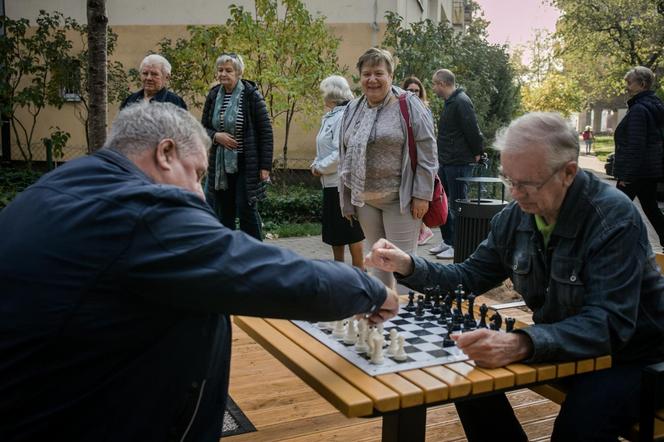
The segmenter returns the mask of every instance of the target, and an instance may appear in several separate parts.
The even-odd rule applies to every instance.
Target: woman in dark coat
[[[627,93],[631,97],[628,101],[628,112],[618,125],[614,133],[615,149],[614,175],[617,180],[617,187],[632,200],[638,197],[643,210],[659,237],[661,246],[664,246],[664,216],[658,206],[656,195],[658,182],[664,174],[663,166],[664,146],[663,132],[664,124],[664,104],[651,89],[654,81],[654,73],[646,67],[639,66],[630,70],[624,77]]]
[[[241,78],[244,68],[243,58],[236,54],[222,54],[216,62],[218,85],[213,87],[207,95],[202,117],[202,123],[213,143],[209,158],[208,178],[206,184],[206,197],[208,202],[214,209],[221,222],[227,227],[234,230],[239,216],[241,230],[259,240],[262,239],[261,219],[257,209],[257,202],[264,197],[266,183],[269,179],[273,153],[273,134],[270,120],[264,99],[253,82]]]

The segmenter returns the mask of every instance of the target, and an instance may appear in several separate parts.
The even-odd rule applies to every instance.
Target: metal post
[[[52,144],[52,140],[50,139],[43,139],[46,151],[46,155],[47,167],[49,171],[54,169],[53,168],[53,161]]]

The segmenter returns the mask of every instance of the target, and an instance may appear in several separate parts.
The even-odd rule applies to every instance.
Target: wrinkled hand
[[[370,253],[365,258],[365,266],[372,267],[388,272],[396,272],[402,275],[406,276],[412,273],[413,267],[411,257],[406,253],[385,239],[381,238],[373,245]]]
[[[377,324],[388,320],[395,316],[398,312],[399,308],[399,297],[396,291],[390,288],[386,288],[387,292],[387,296],[382,306],[375,312],[367,317],[370,323]]]
[[[425,215],[429,208],[429,201],[428,201],[413,197],[411,200],[411,213],[414,219],[422,219],[424,215]]]
[[[451,337],[462,351],[480,367],[492,368],[501,367],[514,362],[527,358],[532,352],[532,343],[530,339],[526,334],[520,333],[502,333],[497,331],[486,329],[480,329],[461,334],[451,335]]]
[[[312,167],[311,170],[312,175],[316,177],[320,177],[322,174],[314,167]]]
[[[230,149],[236,149],[238,146],[238,142],[233,137],[233,136],[228,133],[224,132],[217,132],[214,137],[214,141],[218,144]]]
[[[270,172],[269,170],[261,169],[260,172],[260,180],[263,181],[269,181],[270,179]]]

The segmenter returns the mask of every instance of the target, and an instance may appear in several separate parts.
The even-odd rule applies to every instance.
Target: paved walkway
[[[269,240],[265,242],[290,249],[306,257],[314,259],[333,259],[332,251],[331,247],[323,243],[320,236],[310,236],[306,237],[298,237]],[[606,181],[610,185],[615,186],[615,181],[607,176],[604,169],[604,162],[599,160],[593,155],[588,156],[582,155],[579,158],[579,163],[582,168],[592,172]],[[436,260],[434,256],[429,254],[427,250],[437,244],[441,241],[440,229],[433,229],[435,235],[428,244],[418,247],[418,255],[429,259],[443,263],[451,263],[453,260]],[[650,241],[656,251],[661,251],[657,235],[652,227],[644,216],[644,220],[648,228]],[[348,251],[346,254],[346,262],[350,263],[350,257]],[[368,247],[365,243],[365,255],[369,251]],[[640,211],[640,206],[637,201],[637,206]]]

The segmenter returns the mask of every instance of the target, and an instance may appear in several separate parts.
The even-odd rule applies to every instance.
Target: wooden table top
[[[468,396],[528,386],[573,375],[611,367],[611,356],[605,356],[572,362],[535,364],[513,363],[502,368],[490,369],[476,367],[471,360],[376,376],[370,376],[289,321],[236,316],[233,321],[258,343],[295,373],[347,417],[369,416],[421,405],[449,402]]]

